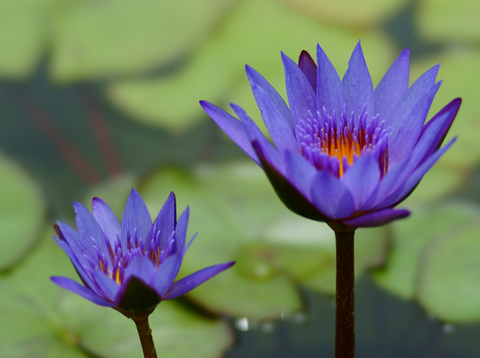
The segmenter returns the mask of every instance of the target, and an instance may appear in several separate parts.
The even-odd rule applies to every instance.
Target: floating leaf
[[[4,157],[0,155],[0,196],[2,199],[0,202],[0,270],[10,267],[26,253],[31,247],[36,239],[44,218],[45,210],[43,198],[39,188],[27,174],[15,164]]]
[[[69,291],[59,288],[48,279],[53,275],[63,275],[79,280],[68,258],[50,236],[54,229],[49,229],[36,251],[11,275],[0,280],[0,350],[2,356],[43,358],[50,357],[89,357],[91,352],[103,357],[131,357],[140,355],[141,349],[134,323],[113,309],[98,306]],[[150,318],[154,339],[159,351],[166,355],[177,356],[220,357],[232,342],[232,336],[225,322],[215,319],[207,318],[192,310],[181,306],[178,302],[163,301]]]
[[[480,24],[478,20],[478,15],[480,8],[478,1],[474,0],[459,0],[455,1],[447,0],[425,0],[418,3],[419,7],[416,17],[416,26],[424,37],[431,41],[440,40],[459,40],[476,41],[480,40]]]
[[[462,204],[453,203],[440,205],[436,203],[423,207],[412,208],[413,215],[406,220],[395,222],[391,225],[393,238],[391,250],[386,266],[374,273],[374,278],[381,287],[404,299],[412,299],[415,295],[415,290],[424,254],[430,245],[441,235],[453,235],[464,226],[479,219],[478,209]]]
[[[0,76],[11,79],[24,79],[32,73],[41,55],[47,40],[46,36],[47,32],[46,24],[47,6],[53,0],[17,0],[13,1],[0,1],[0,54]]]
[[[362,37],[368,64],[374,73],[374,80],[379,80],[376,69],[386,70],[389,60],[393,57],[391,47],[385,37],[378,33],[359,33],[324,25],[291,10],[287,5],[275,0],[244,0],[238,4],[212,36],[195,52],[183,68],[177,72],[158,78],[146,80],[142,79],[119,82],[111,86],[109,93],[111,99],[114,103],[140,120],[171,129],[182,130],[205,116],[197,101],[202,99],[224,105],[238,97],[236,86],[241,86],[241,93],[250,93],[244,71],[245,64],[249,64],[263,74],[284,94],[284,78],[280,55],[280,50],[296,59],[302,50],[307,49],[314,55],[316,45],[319,41],[341,73],[345,70],[351,53],[359,37]],[[248,101],[238,101],[239,104],[257,108],[250,94]]]
[[[306,0],[282,0],[288,3],[296,10],[302,11],[305,15],[314,17],[322,21],[333,23],[337,25],[350,26],[350,27],[372,25],[390,16],[397,11],[409,1],[405,0],[398,0],[388,1],[376,0],[356,1],[346,0],[328,1]]]
[[[455,230],[446,233],[432,242],[422,256],[420,271],[417,286],[417,296],[419,301],[426,309],[432,315],[448,322],[480,322],[480,225],[478,224],[480,216],[477,217],[474,223],[465,224]]]
[[[128,73],[136,73],[169,64],[199,44],[205,35],[209,33],[219,17],[230,5],[232,1],[218,0],[200,0],[159,1],[139,0],[133,2],[129,0],[118,0],[114,1],[73,1],[57,10],[53,35],[53,54],[51,71],[54,78],[59,81],[69,81],[81,79],[88,79]]]

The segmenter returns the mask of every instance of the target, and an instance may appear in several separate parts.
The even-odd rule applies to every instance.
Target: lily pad
[[[328,292],[331,292],[332,259],[335,263],[332,231],[323,223],[313,222],[297,216],[286,209],[276,196],[262,170],[252,163],[235,163],[221,166],[202,166],[190,173],[183,172],[173,169],[160,171],[145,179],[141,192],[149,207],[158,208],[170,190],[175,190],[180,210],[190,203],[190,235],[198,229],[199,235],[188,251],[182,265],[181,276],[210,265],[236,259],[236,265],[192,291],[186,296],[209,311],[254,319],[269,319],[279,317],[281,312],[291,313],[302,308],[302,300],[296,288],[296,284],[306,284],[318,276],[328,276]],[[385,254],[385,237],[372,240],[358,240],[360,250],[364,250],[364,259],[359,259],[359,273],[367,266],[382,259],[380,252]],[[308,283],[317,290],[318,286]],[[318,290],[324,291],[323,286]]]
[[[52,62],[51,72],[55,80],[62,81],[82,80],[121,74],[139,73],[160,66],[168,65],[196,47],[212,29],[216,22],[233,1],[221,0],[200,0],[159,1],[139,0],[133,2],[129,0],[117,0],[115,1],[73,1],[57,9],[54,19]]]
[[[458,203],[433,203],[426,206],[412,209],[413,215],[406,220],[395,222],[391,225],[393,240],[389,258],[385,267],[376,271],[373,275],[377,284],[388,291],[404,299],[413,299],[416,294],[416,290],[424,259],[424,253],[428,251],[438,237],[445,235],[453,235],[467,225],[480,219],[478,208]]]
[[[13,79],[23,79],[29,76],[35,68],[44,48],[47,38],[47,29],[46,25],[47,5],[53,0],[18,0],[14,1],[0,1],[0,54],[0,76],[4,78]]]
[[[9,268],[29,250],[37,238],[45,216],[45,208],[44,199],[39,188],[33,180],[19,167],[11,161],[0,155],[0,196],[2,199],[0,202],[0,270]]]
[[[438,238],[432,243],[424,253],[420,269],[420,273],[417,284],[417,296],[419,301],[431,315],[448,322],[480,322],[480,239],[480,227],[477,216],[475,222],[467,224]]]
[[[2,355],[16,357],[24,356],[41,358],[50,357],[89,357],[92,352],[99,357],[131,357],[140,355],[141,349],[134,323],[113,309],[97,306],[71,292],[61,289],[49,280],[50,275],[63,275],[79,280],[68,258],[50,236],[54,229],[49,229],[42,240],[40,245],[22,265],[9,276],[0,280],[0,343]],[[150,321],[156,346],[164,355],[179,356],[220,357],[232,343],[232,336],[225,322],[217,319],[208,318],[174,301],[163,302],[150,317]]]
[[[416,18],[416,26],[424,37],[431,41],[445,40],[476,41],[480,40],[480,24],[478,20],[478,13],[480,10],[479,2],[475,0],[459,0],[455,1],[447,0],[425,0],[418,3],[419,6]]]
[[[355,27],[362,26],[373,25],[393,14],[407,4],[408,0],[402,0],[384,1],[380,0],[354,1],[349,0],[331,1],[301,0],[283,0],[291,5],[294,9],[302,12],[309,16],[315,17],[319,20],[345,26]]]
[[[477,67],[480,62],[480,51],[454,48],[435,56],[412,64],[412,78],[416,77],[434,64],[440,62],[441,64],[438,78],[444,80],[432,104],[429,114],[429,119],[454,98],[461,97],[463,103],[445,141],[447,141],[454,136],[458,136],[458,140],[441,160],[453,170],[467,169],[480,161],[480,143],[477,134],[480,130],[480,110],[476,104],[480,94],[480,74]]]
[[[362,37],[368,63],[375,72],[376,68],[386,70],[389,60],[393,58],[392,49],[388,41],[381,33],[365,32],[360,33],[325,25],[291,10],[288,6],[276,0],[242,0],[202,46],[193,54],[184,67],[169,75],[146,80],[138,79],[117,82],[110,87],[109,96],[113,103],[143,121],[174,130],[182,130],[205,116],[197,101],[203,99],[228,107],[227,102],[238,99],[236,86],[247,89],[241,93],[251,93],[244,72],[245,63],[250,65],[266,76],[279,91],[284,94],[284,77],[280,54],[281,50],[293,58],[297,58],[302,50],[306,49],[314,53],[317,42],[321,43],[335,64],[340,64],[340,72],[345,70],[351,53],[359,37]],[[251,94],[248,101],[236,101],[242,105],[254,104]]]

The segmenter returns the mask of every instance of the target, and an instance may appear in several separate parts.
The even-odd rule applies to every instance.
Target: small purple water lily
[[[59,221],[55,227],[58,237],[53,237],[69,257],[85,286],[69,278],[63,277],[51,277],[53,282],[101,306],[113,307],[128,316],[147,314],[155,308],[160,301],[176,298],[188,292],[220,272],[232,266],[235,262],[229,262],[208,267],[174,282],[180,268],[184,254],[196,235],[185,245],[189,211],[188,206],[177,221],[175,196],[172,191],[153,224],[147,208],[143,200],[136,190],[132,189],[126,204],[121,224],[107,204],[99,198],[92,199],[92,213],[82,204],[74,203],[78,232],[65,223]]]
[[[275,148],[265,137],[254,122],[240,106],[230,105],[240,120],[208,102],[200,102],[206,112],[266,173],[277,194],[288,208],[298,214],[311,219],[326,222],[333,228],[342,230],[378,226],[409,215],[409,210],[393,209],[411,193],[425,174],[454,141],[440,147],[459,109],[461,98],[454,99],[425,124],[428,111],[440,84],[435,81],[439,64],[428,70],[409,87],[409,50],[405,49],[397,58],[374,90],[359,41],[349,60],[349,66],[342,81],[321,47],[317,45],[317,64],[305,50],[300,55],[298,65],[282,53],[289,107],[275,89],[257,72],[247,65],[246,73],[264,122],[274,143]]]

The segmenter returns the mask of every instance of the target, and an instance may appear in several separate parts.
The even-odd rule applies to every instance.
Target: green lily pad
[[[141,355],[141,349],[134,323],[115,310],[98,306],[69,291],[60,288],[48,279],[53,275],[63,275],[79,280],[68,258],[50,236],[54,229],[49,229],[39,246],[21,266],[10,275],[0,280],[0,343],[2,355],[16,357],[24,356],[41,358],[50,357],[89,357],[92,352],[99,357],[129,357]],[[225,322],[216,319],[208,318],[174,301],[167,301],[161,303],[154,313],[149,317],[155,343],[159,352],[166,355],[179,356],[220,357],[232,343],[232,336]]]
[[[23,79],[29,76],[34,70],[42,54],[46,41],[47,30],[46,25],[47,5],[53,1],[50,0],[18,0],[14,1],[0,1],[0,54],[0,76],[4,78],[13,79]]]
[[[476,221],[480,218],[478,209],[464,204],[454,203],[433,203],[427,206],[412,208],[412,216],[406,220],[395,222],[391,225],[393,238],[391,250],[386,266],[376,271],[373,276],[380,286],[390,292],[404,299],[411,299],[415,297],[418,278],[422,271],[424,255],[434,243],[437,238],[443,235],[453,235],[464,227]]]
[[[351,27],[373,25],[390,16],[408,3],[408,0],[402,0],[384,1],[380,0],[354,1],[349,0],[331,1],[301,0],[284,0],[284,2],[289,3],[294,9],[302,12],[309,16],[315,17],[319,20],[336,24],[336,25],[349,26]]]
[[[480,94],[480,74],[477,67],[480,62],[480,51],[474,50],[451,49],[439,55],[412,64],[412,74],[411,78],[415,78],[434,64],[440,62],[441,64],[438,78],[444,80],[432,104],[429,114],[429,119],[454,98],[461,97],[463,101],[458,114],[445,141],[449,140],[454,136],[458,136],[458,140],[441,160],[453,170],[467,169],[480,161],[480,144],[477,134],[480,129],[480,110],[476,104]]]
[[[476,222],[465,225],[452,232],[447,233],[433,242],[424,253],[422,260],[417,286],[417,296],[419,301],[431,315],[448,322],[480,322],[480,239],[480,227],[477,216]]]
[[[28,251],[34,243],[37,237],[45,216],[45,206],[42,194],[39,188],[33,180],[18,166],[4,157],[0,155],[0,196],[2,199],[0,202],[0,271],[10,267]]]
[[[141,192],[150,208],[158,209],[170,190],[174,190],[177,196],[179,213],[189,203],[191,208],[189,229],[191,234],[198,230],[199,235],[186,254],[180,274],[185,275],[213,264],[234,260],[237,264],[194,290],[186,296],[203,307],[214,312],[257,319],[269,319],[278,317],[281,312],[295,312],[303,306],[295,284],[303,284],[323,292],[331,292],[332,287],[330,278],[335,260],[332,231],[325,224],[304,219],[288,211],[278,199],[261,169],[253,163],[235,163],[221,166],[202,166],[190,174],[173,169],[160,171],[145,179]],[[370,235],[358,240],[358,274],[366,267],[381,262],[386,251],[385,235]],[[326,287],[315,284],[316,278],[328,276]]]
[[[456,1],[446,0],[425,0],[418,3],[419,7],[416,17],[416,26],[424,37],[431,41],[445,40],[476,41],[480,40],[480,24],[478,20],[478,13],[480,10],[480,6],[477,0],[460,0]]]
[[[127,0],[96,2],[75,1],[58,8],[54,18],[53,45],[51,73],[55,80],[62,81],[82,80],[121,74],[139,73],[160,66],[164,66],[173,62],[197,46],[212,29],[216,22],[233,1],[221,0],[201,0],[160,1],[138,0],[134,2]]]
[[[181,130],[206,116],[197,102],[203,99],[227,107],[227,103],[234,100],[243,106],[252,103],[251,107],[256,107],[250,94],[248,101],[236,101],[238,97],[236,86],[242,87],[242,93],[250,93],[247,80],[244,73],[244,64],[248,64],[266,76],[283,95],[285,86],[280,51],[296,59],[302,50],[307,49],[314,55],[317,42],[321,42],[334,63],[340,65],[341,74],[345,70],[351,53],[359,37],[362,37],[368,62],[376,74],[376,68],[386,70],[388,63],[393,56],[392,47],[384,36],[379,33],[367,32],[360,33],[325,25],[292,11],[289,7],[276,0],[244,0],[238,4],[212,36],[195,52],[182,69],[169,75],[147,80],[137,79],[117,82],[110,87],[109,96],[113,103],[142,121],[174,130]],[[377,81],[381,78],[374,76]]]

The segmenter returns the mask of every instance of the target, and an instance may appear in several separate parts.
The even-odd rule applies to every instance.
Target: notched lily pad
[[[413,299],[416,294],[417,281],[422,271],[422,263],[424,259],[422,255],[430,249],[430,245],[434,245],[435,240],[442,235],[453,235],[467,225],[480,219],[478,208],[458,203],[435,203],[422,207],[412,208],[412,216],[405,220],[395,222],[391,225],[393,241],[387,264],[384,268],[377,270],[374,274],[375,281],[384,289],[404,299]]]
[[[37,238],[45,216],[45,206],[44,199],[40,190],[36,183],[18,166],[0,154],[0,199],[0,241],[0,270],[9,268],[27,252],[33,244]]]
[[[446,233],[434,241],[423,254],[419,274],[417,286],[417,298],[429,313],[436,317],[448,322],[480,322],[480,227],[479,223],[480,215],[478,215],[474,223],[471,222]]]

